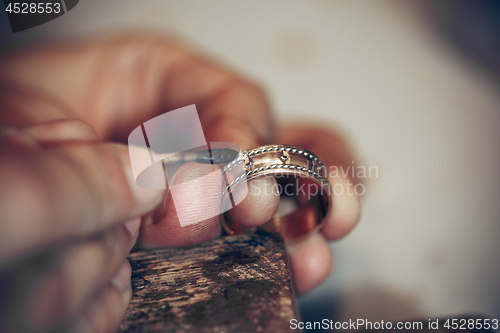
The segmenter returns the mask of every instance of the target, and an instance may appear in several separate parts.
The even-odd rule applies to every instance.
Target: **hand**
[[[0,231],[0,332],[21,332],[53,329],[72,318],[75,325],[83,331],[96,332],[115,330],[121,320],[130,300],[132,292],[129,284],[131,269],[126,257],[138,237],[141,215],[153,209],[161,201],[162,191],[142,190],[130,180],[130,167],[127,148],[113,143],[101,143],[93,130],[83,122],[75,120],[57,120],[26,127],[21,130],[0,130],[1,145],[0,152]]]
[[[0,221],[0,266],[3,272],[16,275],[40,277],[33,292],[28,294],[18,313],[28,313],[33,325],[49,328],[77,317],[81,327],[90,327],[89,331],[113,331],[123,315],[130,295],[115,288],[129,278],[130,270],[123,262],[134,240],[138,217],[150,211],[161,201],[162,192],[137,188],[131,179],[126,146],[108,141],[124,142],[133,128],[159,114],[190,104],[197,105],[207,142],[234,142],[245,150],[271,141],[298,145],[313,151],[329,165],[351,165],[351,154],[341,139],[329,130],[291,125],[275,127],[262,89],[231,72],[197,55],[174,40],[147,34],[134,34],[93,40],[85,43],[40,46],[25,50],[6,59],[0,65],[0,80],[2,87],[0,98],[0,125],[20,129],[18,133],[5,135],[0,166]],[[307,292],[329,276],[333,260],[327,240],[344,236],[357,223],[360,207],[358,197],[343,195],[333,197],[333,210],[321,232],[288,248],[298,292]],[[183,228],[178,227],[175,210],[167,210],[161,220],[141,225],[141,237],[146,244],[169,246],[193,244],[220,235],[218,219]],[[263,223],[277,210],[277,197],[250,195],[230,214],[252,226]],[[34,259],[43,256],[51,260],[39,264],[40,274],[28,274]],[[271,187],[273,180],[262,179],[256,186]],[[329,179],[347,186],[347,178]],[[136,218],[127,224],[132,232],[128,232],[123,222]],[[114,273],[114,283],[109,283]]]

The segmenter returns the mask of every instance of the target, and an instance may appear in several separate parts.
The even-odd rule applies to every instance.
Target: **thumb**
[[[0,221],[0,260],[25,253],[32,250],[74,237],[88,236],[103,230],[113,225],[151,211],[161,201],[164,191],[144,189],[137,186],[133,179],[127,146],[118,144],[87,143],[56,146],[48,149],[38,150],[0,152]]]

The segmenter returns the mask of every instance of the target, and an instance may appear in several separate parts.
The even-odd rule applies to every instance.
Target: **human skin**
[[[10,316],[4,321],[21,328],[31,327],[44,331],[68,322],[85,332],[108,332],[115,331],[131,298],[130,269],[126,257],[139,235],[143,243],[158,246],[173,246],[193,244],[220,236],[220,218],[216,217],[198,224],[181,228],[170,196],[163,191],[142,189],[135,185],[130,168],[126,138],[135,127],[159,114],[187,105],[196,104],[207,142],[232,142],[244,149],[275,142],[297,145],[313,151],[329,166],[351,165],[353,157],[346,143],[331,129],[314,125],[283,124],[275,122],[263,90],[259,86],[184,46],[176,40],[149,33],[128,33],[73,43],[59,43],[34,46],[6,57],[0,64],[0,184],[0,280],[7,282],[0,288],[0,294],[12,296],[0,308]],[[287,246],[297,291],[305,294],[326,279],[333,267],[333,257],[328,242],[345,236],[358,222],[360,210],[359,197],[346,195],[333,196],[332,208],[321,231],[300,242]],[[273,186],[274,178],[257,179],[251,187],[264,189],[257,195],[251,191],[242,203],[230,212],[231,217],[249,226],[259,225],[267,221],[277,209],[279,198],[265,189]],[[353,187],[353,181],[339,177],[329,181]],[[17,276],[16,284],[4,276]]]

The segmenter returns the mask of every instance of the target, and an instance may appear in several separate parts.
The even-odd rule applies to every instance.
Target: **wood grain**
[[[278,234],[258,233],[220,238],[212,241],[185,248],[170,248],[140,251],[131,253],[129,257],[133,272],[132,276],[133,298],[118,332],[290,332],[290,319],[299,319],[283,239]]]

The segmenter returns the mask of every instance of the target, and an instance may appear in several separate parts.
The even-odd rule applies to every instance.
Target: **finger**
[[[20,85],[35,88],[60,99],[68,106],[74,116],[83,119],[93,127],[104,140],[117,137],[125,139],[134,128],[160,113],[190,104],[197,104],[207,142],[234,142],[244,149],[258,146],[272,138],[274,124],[264,92],[254,84],[245,80],[214,62],[202,58],[177,42],[159,36],[143,34],[139,35],[130,34],[74,45],[47,46],[37,50],[30,50],[6,60],[0,70],[5,80],[13,81]],[[261,218],[250,222],[256,224],[262,223]],[[36,80],[29,78],[41,71]],[[254,206],[249,198],[248,206]],[[88,73],[98,73],[95,77]],[[270,211],[277,209],[271,206]],[[30,76],[22,75],[29,72]]]
[[[123,290],[130,280],[130,265],[124,263],[127,255],[134,244],[139,226],[135,221],[130,221],[129,226],[134,225],[135,229],[131,233],[124,224],[109,230],[97,239],[91,239],[72,246],[65,251],[56,265],[55,269],[41,280],[36,286],[27,310],[33,326],[48,329],[55,327],[78,313],[94,294],[109,282],[113,283],[118,289]]]
[[[275,177],[262,177],[252,180],[247,183],[248,189],[248,193],[244,200],[235,207],[235,208],[228,211],[228,216],[231,221],[236,221],[241,224],[248,227],[256,227],[268,221],[275,213],[279,205],[280,196],[277,187],[277,183]]]
[[[177,56],[170,65],[166,67],[168,80],[165,81],[163,100],[168,110],[191,104],[197,105],[207,141],[212,142],[230,142],[238,144],[242,149],[249,149],[260,145],[272,138],[274,123],[266,97],[262,89],[255,84],[242,78],[220,65],[196,54],[178,43],[161,43],[163,52],[171,54],[173,50],[177,51]]]
[[[1,82],[5,72],[0,61],[0,108],[3,112],[0,112],[0,124],[7,126],[21,128],[31,126],[51,120],[66,118],[70,113],[68,108],[55,96],[51,96],[43,91],[43,89],[34,88],[22,82],[18,84],[13,80],[9,80],[12,82]],[[8,69],[18,73],[24,69],[22,61],[15,66]],[[36,62],[32,58],[27,61]],[[35,81],[39,78],[31,77]]]
[[[172,105],[181,105],[192,99],[200,106],[200,117],[208,142],[229,142],[236,143],[242,149],[247,149],[261,145],[272,137],[272,131],[273,123],[267,102],[262,90],[248,82],[241,80],[214,64],[206,61],[195,56],[187,57],[184,64],[179,65],[179,69],[175,72],[179,79],[186,78],[199,82],[200,87],[194,91],[204,92],[191,96],[184,96],[185,102],[181,99],[175,101],[175,97],[182,96],[174,93],[170,98]],[[229,211],[231,218],[249,226],[260,225],[268,221],[277,209],[279,202],[279,197],[272,191],[276,183],[275,178],[268,178],[250,181],[247,185],[249,190],[248,194],[242,202]]]
[[[161,113],[195,103],[199,108],[201,121],[208,141],[234,142],[245,150],[271,138],[273,125],[266,99],[261,89],[221,66],[198,55],[178,42],[160,35],[140,33],[117,35],[91,41],[71,44],[50,44],[28,49],[6,58],[0,65],[0,80],[34,91],[42,92],[61,103],[72,116],[83,120],[95,129],[103,140],[118,137],[124,140],[135,127]]]
[[[91,127],[80,120],[74,119],[61,119],[38,124],[30,127],[19,128],[7,127],[0,128],[0,149],[14,152],[35,150],[41,147],[45,147],[63,143],[65,144],[78,142],[81,143],[99,142],[99,138],[96,133]]]
[[[146,247],[175,246],[185,246],[208,240],[217,237],[220,233],[220,199],[222,191],[222,172],[214,172],[212,165],[192,163],[188,163],[179,169],[169,183],[169,192],[162,206],[153,214],[146,217],[142,224],[140,233],[141,243]]]
[[[343,237],[353,229],[359,220],[361,208],[360,199],[354,187],[361,182],[356,177],[356,173],[351,172],[355,165],[357,160],[353,154],[351,149],[340,135],[327,128],[314,125],[290,125],[280,126],[277,139],[281,142],[284,142],[302,147],[310,150],[320,157],[325,164],[333,194],[331,205],[333,207],[330,211],[329,215],[325,217],[325,222],[321,232],[329,239],[334,240]]]
[[[208,141],[232,142],[237,144],[244,150],[256,147],[272,140],[274,124],[264,93],[257,87],[247,82],[230,80],[226,81],[221,80],[220,87],[214,92],[221,91],[217,93],[209,93],[204,97],[205,101],[201,103],[202,107],[200,116],[205,129],[205,133]],[[274,190],[277,184],[275,179],[271,177],[252,180],[247,183],[249,190],[248,194],[242,202],[229,211],[230,218],[244,225],[251,227],[260,225],[268,221],[278,208],[279,202],[279,197]]]
[[[334,240],[344,237],[352,230],[359,221],[361,210],[361,202],[360,198],[357,194],[356,184],[349,178],[340,175],[329,177],[330,184],[332,187],[333,196],[332,200],[333,202],[332,207],[325,219],[325,223],[321,231],[327,239]]]
[[[327,242],[320,233],[316,233],[298,243],[286,245],[289,256],[295,285],[298,293],[303,294],[310,291],[328,278],[333,268],[333,255]]]
[[[72,237],[90,235],[103,230],[114,224],[149,212],[161,201],[164,191],[145,189],[136,186],[133,179],[127,147],[119,144],[75,144],[55,147],[42,152],[25,154],[4,154],[0,160],[0,205],[0,260],[25,253]]]
[[[236,143],[240,148],[244,150],[256,147],[268,142],[272,141],[274,121],[270,113],[266,98],[263,92],[257,87],[247,82],[229,81],[220,88],[222,92],[218,94],[208,95],[201,101],[200,114],[200,118],[204,127],[207,141],[212,142],[229,142]]]
[[[85,307],[81,315],[77,318],[75,326],[77,333],[98,333],[115,332],[119,326],[126,312],[127,308],[132,296],[132,289],[130,284],[125,285],[122,289],[113,284],[108,284],[96,295],[92,299]],[[123,266],[128,265],[129,268],[128,277],[130,281],[130,266],[128,262]]]
[[[100,140],[97,134],[89,125],[82,121],[77,119],[60,119],[42,123],[31,127],[23,128],[23,132],[25,132],[32,136],[39,144],[46,146],[63,143],[65,144],[75,142],[83,143],[88,142],[99,142]]]

